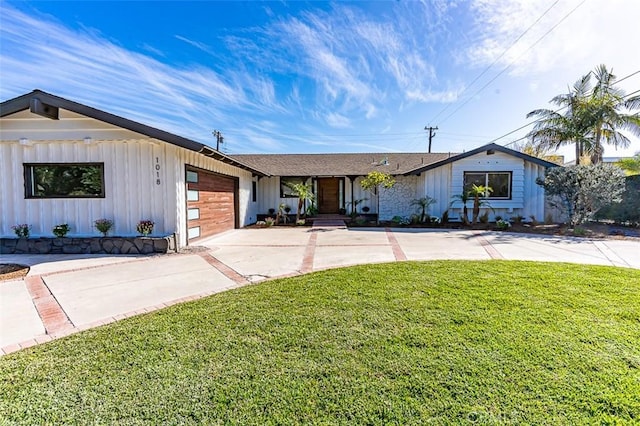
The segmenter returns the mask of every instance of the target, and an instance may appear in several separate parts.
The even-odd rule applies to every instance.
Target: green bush
[[[625,177],[625,189],[622,195],[622,200],[620,203],[607,206],[603,208],[597,213],[596,218],[601,219],[613,220],[617,223],[640,226],[640,175],[634,175]]]

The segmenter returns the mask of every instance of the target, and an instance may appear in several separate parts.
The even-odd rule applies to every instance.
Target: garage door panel
[[[187,232],[190,241],[209,236],[235,228],[236,220],[236,178],[227,177],[204,171],[188,169],[188,180],[197,180],[197,182],[187,182],[187,189],[191,192],[197,192],[197,201],[193,195],[192,200],[187,202],[187,208],[191,213],[190,218],[187,222]],[[192,210],[198,209],[197,214]],[[197,174],[196,178],[193,173]]]

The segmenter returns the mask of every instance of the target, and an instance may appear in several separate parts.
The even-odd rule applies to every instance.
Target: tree
[[[528,139],[526,142],[518,144],[514,144],[513,148],[518,151],[534,157],[540,158],[563,166],[563,156],[561,155],[552,154],[549,147],[542,144],[536,144],[532,139]]]
[[[427,196],[418,199],[414,199],[411,203],[412,206],[417,206],[420,213],[420,218],[421,222],[426,222],[426,218],[429,207],[437,202],[434,198]]]
[[[463,206],[463,214],[461,218],[463,221],[464,225],[469,225],[468,210],[467,204],[471,199],[469,192],[463,191],[463,193],[452,196],[452,200],[450,203],[451,208],[455,203],[461,202]]]
[[[619,130],[625,130],[640,137],[640,114],[632,112],[640,107],[640,95],[627,98],[622,90],[616,87],[616,76],[604,65],[600,65],[593,71],[581,77],[567,93],[554,97],[550,102],[562,108],[555,111],[548,109],[538,109],[527,114],[527,118],[539,117],[533,129],[528,135],[534,143],[554,150],[564,145],[576,144],[576,164],[580,164],[580,159],[586,154],[590,155],[592,165],[602,161],[603,143],[619,147],[628,147],[631,141]],[[593,75],[596,81],[592,84]]]
[[[640,152],[637,152],[634,157],[630,158],[625,158],[618,161],[616,165],[623,169],[628,176],[635,175],[640,175]]]
[[[315,197],[313,193],[313,189],[311,184],[299,183],[301,182],[295,183],[288,182],[284,184],[290,188],[293,192],[298,198],[298,205],[296,215],[296,224],[300,219],[300,214],[304,209],[304,215],[306,218],[306,201],[313,201]]]
[[[481,197],[489,196],[487,195],[494,190],[488,186],[478,185],[480,186],[474,184],[469,191],[469,195],[473,198],[472,223],[476,224],[478,221],[481,206],[491,207],[488,201],[484,200],[481,200]]]
[[[379,190],[377,189],[381,187],[389,189],[393,187],[396,182],[391,175],[381,172],[377,171],[373,171],[368,174],[361,182],[361,186],[364,190],[368,190],[374,194]],[[376,198],[378,217],[379,219],[379,196]]]
[[[621,202],[621,196],[624,190],[624,173],[617,167],[606,164],[581,165],[564,168],[560,167],[549,169],[543,179],[538,178],[536,183],[544,188],[550,205],[558,208],[568,216],[570,226],[575,226],[590,220],[602,208],[612,203]]]

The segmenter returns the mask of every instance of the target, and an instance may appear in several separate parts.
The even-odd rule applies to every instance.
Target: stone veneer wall
[[[0,238],[0,254],[143,254],[176,252],[176,243],[174,235],[165,237],[94,237],[80,238],[76,237],[56,238]]]
[[[416,212],[416,207],[411,205],[412,200],[416,199],[417,183],[417,176],[395,176],[396,183],[393,187],[388,189],[382,188],[380,191],[380,195],[379,210],[380,208],[379,220],[390,220],[395,216],[404,216],[409,217]]]

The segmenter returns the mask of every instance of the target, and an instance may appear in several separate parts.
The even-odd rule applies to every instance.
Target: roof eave
[[[215,150],[204,144],[128,119],[72,101],[38,90],[34,91],[0,103],[0,117],[4,117],[30,108],[31,99],[38,98],[41,102],[93,118],[125,129],[199,153],[217,160],[251,172],[258,176],[270,176],[270,175],[229,157]]]

